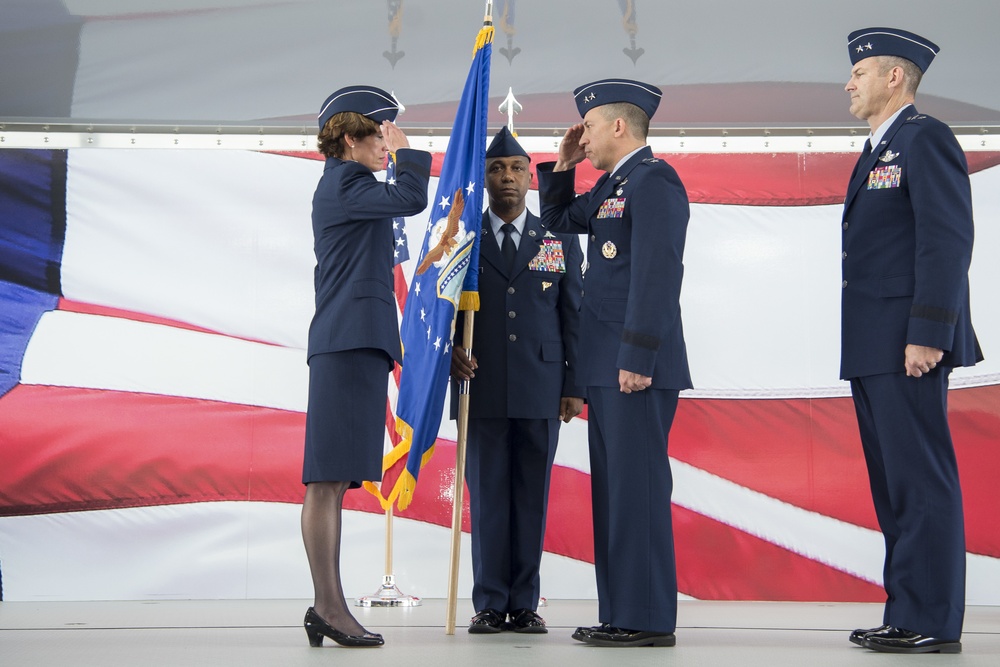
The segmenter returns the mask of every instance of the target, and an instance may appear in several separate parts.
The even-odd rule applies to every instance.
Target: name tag
[[[877,167],[869,173],[867,189],[869,190],[895,188],[900,187],[901,175],[901,167],[898,165],[887,165]]]
[[[609,198],[603,202],[597,214],[597,219],[614,218],[622,218],[625,206],[626,199],[623,197]]]
[[[565,258],[561,240],[556,240],[544,239],[537,255],[530,261],[528,266],[529,270],[565,273],[566,269]]]

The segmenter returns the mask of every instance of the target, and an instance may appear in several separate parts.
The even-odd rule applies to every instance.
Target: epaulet
[[[910,116],[906,118],[906,122],[910,122],[915,121],[924,120],[928,118],[928,116],[921,114],[915,114],[917,115]]]
[[[642,160],[642,162],[651,164],[660,162],[661,161],[659,158],[653,157],[649,157],[651,158],[646,158]]]

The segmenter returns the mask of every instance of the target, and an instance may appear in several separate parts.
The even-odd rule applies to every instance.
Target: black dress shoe
[[[664,647],[671,647],[676,645],[676,638],[674,633],[666,633],[641,631],[614,627],[610,627],[605,631],[593,630],[584,641],[592,645],[606,647],[641,647],[645,646]]]
[[[508,625],[514,632],[534,634],[543,634],[548,632],[544,620],[533,610],[525,608],[510,613],[511,621]]]
[[[883,632],[891,628],[891,626],[887,625],[883,625],[877,628],[863,629],[857,629],[851,632],[849,639],[849,641],[859,646],[864,646],[864,642],[865,636],[869,634]]]
[[[494,609],[486,609],[479,612],[471,619],[468,632],[474,634],[489,634],[498,633],[503,630],[505,615]]]
[[[578,641],[586,641],[593,632],[606,632],[612,628],[609,623],[603,623],[597,626],[593,626],[585,627],[586,626],[577,627],[572,636],[572,638]]]
[[[322,647],[324,635],[345,647],[376,647],[381,646],[385,643],[382,635],[365,631],[363,635],[349,635],[335,629],[315,612],[314,608],[310,607],[305,614],[304,625],[311,647]]]
[[[875,651],[891,653],[961,653],[961,642],[957,640],[948,640],[925,636],[903,629],[890,627],[883,631],[871,633],[865,636],[864,646]]]

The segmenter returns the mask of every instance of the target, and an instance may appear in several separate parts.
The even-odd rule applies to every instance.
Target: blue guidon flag
[[[384,457],[382,489],[366,483],[366,488],[379,497],[385,510],[395,504],[402,511],[412,500],[419,472],[432,455],[440,424],[447,386],[457,310],[478,310],[478,281],[479,241],[483,201],[489,82],[493,32],[492,25],[487,24],[478,32],[471,67],[459,104],[450,140],[444,158],[437,192],[431,204],[430,219],[402,316],[401,337],[404,352],[396,414],[396,429],[402,440]]]

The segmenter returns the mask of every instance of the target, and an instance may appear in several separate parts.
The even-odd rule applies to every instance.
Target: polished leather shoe
[[[490,634],[502,632],[504,625],[504,620],[506,615],[494,609],[486,609],[477,613],[471,620],[468,628],[468,632],[474,634]]]
[[[548,633],[544,620],[533,610],[525,608],[524,609],[516,610],[510,614],[511,621],[507,626],[516,633],[541,634]]]
[[[593,626],[585,627],[586,626],[577,627],[572,636],[573,639],[585,642],[593,632],[606,632],[612,628],[609,623],[603,623],[597,626]]]
[[[865,636],[864,643],[865,647],[875,651],[891,653],[961,653],[961,642],[956,640],[948,640],[925,636],[903,629],[889,627],[885,630],[871,633]]]
[[[321,647],[323,643],[323,636],[328,637],[340,645],[348,647],[377,647],[385,644],[382,635],[365,631],[363,635],[349,635],[337,630],[315,612],[314,608],[310,607],[307,611],[304,620],[304,625],[311,647]]]
[[[589,644],[596,646],[609,647],[641,647],[645,646],[664,647],[671,647],[676,645],[676,638],[674,633],[666,633],[641,631],[614,627],[610,627],[605,631],[593,630],[584,641]]]
[[[884,632],[892,627],[888,625],[883,625],[877,628],[863,629],[857,629],[851,632],[849,639],[851,642],[859,646],[864,646],[864,640],[867,635],[874,633]]]

